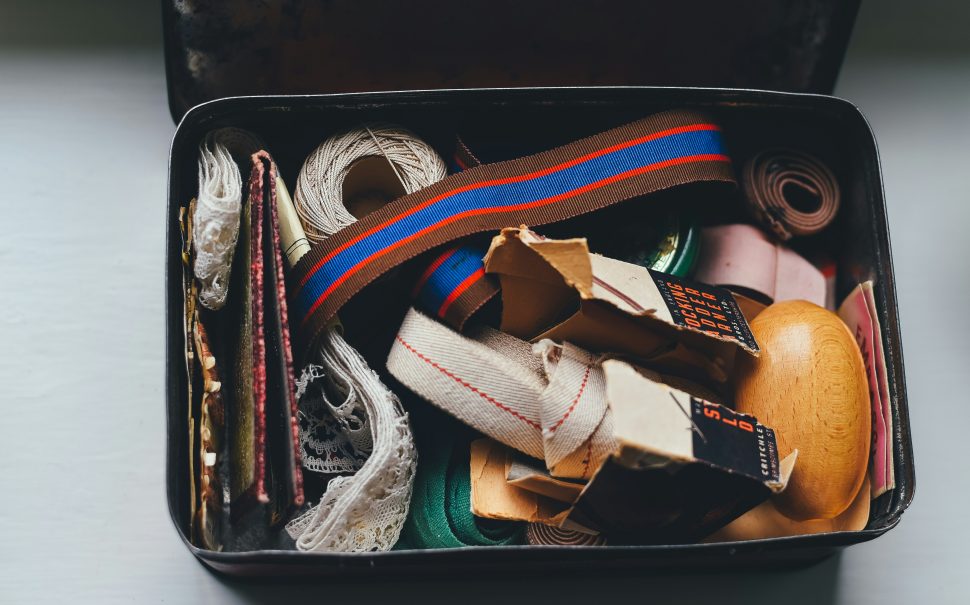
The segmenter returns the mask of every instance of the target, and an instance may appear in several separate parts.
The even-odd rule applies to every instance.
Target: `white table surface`
[[[576,602],[632,595],[637,601],[720,602],[970,603],[970,554],[965,506],[970,490],[964,447],[970,407],[966,396],[970,351],[968,324],[970,225],[970,65],[966,61],[869,59],[850,53],[837,92],[860,105],[871,120],[880,142],[900,303],[918,483],[915,502],[896,529],[873,542],[856,546],[807,570],[767,573],[636,575],[607,579],[576,576],[510,580],[489,576],[472,581],[441,578],[420,582],[298,584],[237,583],[209,573],[183,548],[168,517],[164,493],[163,264],[167,153],[173,125],[166,106],[163,64],[158,48],[122,52],[110,49],[0,52],[0,399],[0,603],[51,602],[289,603],[421,600],[425,603],[544,601],[552,597]]]

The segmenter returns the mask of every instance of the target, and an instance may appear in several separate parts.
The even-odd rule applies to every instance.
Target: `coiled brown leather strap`
[[[817,233],[826,227],[834,220],[840,205],[840,193],[836,177],[828,167],[814,156],[795,150],[777,148],[763,151],[751,158],[745,166],[742,177],[746,201],[754,216],[782,240],[787,240],[794,236],[803,236]],[[793,188],[800,189],[814,199],[808,205],[796,202],[796,192]]]

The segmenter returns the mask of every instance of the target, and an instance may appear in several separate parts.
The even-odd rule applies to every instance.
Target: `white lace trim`
[[[296,395],[299,402],[298,421],[303,466],[306,470],[327,474],[350,473],[358,471],[363,465],[372,449],[372,444],[368,418],[359,416],[360,406],[355,405],[356,395],[350,392],[345,381],[335,375],[328,379],[324,366],[310,364],[303,371],[296,383]],[[337,387],[339,396],[343,397],[343,403],[335,406],[331,402],[327,392],[327,384]]]
[[[320,360],[329,371],[327,378],[336,391],[346,395],[344,401],[337,406],[327,403],[336,418],[350,428],[353,419],[367,419],[356,429],[350,429],[349,433],[356,448],[365,445],[364,435],[368,436],[372,444],[371,454],[356,475],[332,478],[321,502],[288,523],[286,529],[299,550],[340,552],[390,550],[399,538],[408,510],[414,479],[417,457],[407,417],[397,397],[386,388],[360,355],[334,329],[327,329],[321,339]]]
[[[240,214],[243,191],[242,179],[237,162],[245,162],[247,157],[262,147],[255,135],[236,128],[225,128],[208,133],[199,150],[199,191],[193,219],[193,244],[195,252],[194,273],[199,283],[199,302],[207,308],[215,310],[224,306],[227,296],[232,260],[238,237]]]

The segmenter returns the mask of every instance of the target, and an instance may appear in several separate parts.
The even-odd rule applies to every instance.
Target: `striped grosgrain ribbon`
[[[455,328],[461,330],[468,319],[499,292],[499,284],[494,277],[486,275],[483,260],[486,251],[486,247],[470,244],[465,244],[447,248],[429,265],[414,286],[412,297],[420,308]]]
[[[411,295],[418,307],[460,331],[471,316],[498,294],[500,287],[496,278],[486,275],[483,260],[488,247],[483,244],[464,244],[446,248],[431,262],[415,284]],[[456,173],[479,166],[483,163],[469,148],[462,139],[458,137],[451,165],[452,172]]]
[[[487,242],[477,242],[448,247],[432,261],[414,286],[412,297],[418,307],[459,331],[463,330],[467,321],[501,291],[498,279],[485,273],[483,259],[487,251]],[[638,221],[616,225],[606,241],[597,241],[595,245],[607,247],[595,251],[608,256],[678,276],[687,276],[696,261],[699,243],[697,222],[682,213],[668,210],[654,213],[649,225]],[[453,173],[481,165],[483,161],[473,153],[464,140],[458,137],[450,168]],[[653,237],[656,244],[649,243]],[[508,149],[502,149],[509,156]]]
[[[703,115],[692,111],[679,110],[664,112],[546,152],[523,158],[470,168],[392,202],[316,245],[294,268],[291,274],[294,315],[304,351],[348,300],[378,277],[420,254],[476,233],[495,231],[514,224],[543,225],[595,211],[632,198],[686,184],[704,182],[735,182],[729,159],[725,153],[720,128]]]

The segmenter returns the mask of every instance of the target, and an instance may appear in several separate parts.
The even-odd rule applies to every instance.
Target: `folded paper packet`
[[[658,372],[696,382],[723,396],[735,354],[759,355],[759,348],[735,299],[729,291],[590,253],[584,239],[549,240],[523,227],[504,229],[493,241],[485,259],[486,272],[500,277],[503,305],[501,330],[524,340],[568,342],[593,352],[628,356]]]
[[[475,514],[483,517],[538,522],[565,528],[601,532],[609,536],[611,543],[673,543],[694,541],[705,537],[785,488],[797,455],[778,461],[774,432],[754,418],[692,396],[655,381],[630,364],[615,359],[603,362],[607,401],[614,414],[613,433],[617,447],[570,504],[510,482],[516,464],[513,453],[489,439],[474,443],[472,449],[472,504]]]
[[[253,154],[248,199],[243,203],[238,247],[234,258],[232,280],[226,312],[231,315],[227,324],[236,333],[231,348],[233,381],[226,407],[231,469],[229,473],[230,514],[238,540],[233,548],[255,548],[267,545],[261,541],[269,538],[266,528],[281,525],[304,500],[298,433],[295,387],[283,277],[283,260],[280,242],[280,229],[276,201],[275,167],[269,155],[263,151]]]
[[[875,306],[875,299],[872,280],[856,286],[839,308],[838,314],[848,327],[859,345],[867,375],[872,411],[872,448],[869,473],[872,499],[895,488],[894,471],[891,446],[893,438],[892,412],[890,404],[886,364],[879,321]]]
[[[585,481],[573,479],[566,479],[553,477],[542,467],[541,462],[526,456],[518,452],[513,452],[506,466],[505,478],[508,484],[567,504],[572,504],[578,497],[586,483]]]
[[[194,276],[193,265],[195,254],[192,242],[193,218],[196,199],[180,211],[180,226],[182,241],[184,312],[184,337],[188,403],[188,435],[190,478],[190,535],[193,543],[203,548],[217,551],[222,549],[222,480],[219,469],[225,465],[222,456],[225,427],[224,406],[221,389],[220,371],[201,317],[206,311],[198,306],[198,283]]]
[[[697,541],[786,487],[797,453],[779,462],[774,432],[752,417],[692,396],[652,380],[631,365],[618,360],[608,360],[603,364],[608,401],[614,415],[614,434],[619,447],[586,486],[570,513],[570,518],[582,525],[599,529],[615,540],[633,543],[668,543]]]
[[[567,518],[572,501],[564,502],[509,483],[507,477],[515,452],[501,443],[488,438],[481,438],[470,443],[471,506],[473,514],[478,517],[508,521],[524,521],[589,532],[594,530],[576,525]]]

